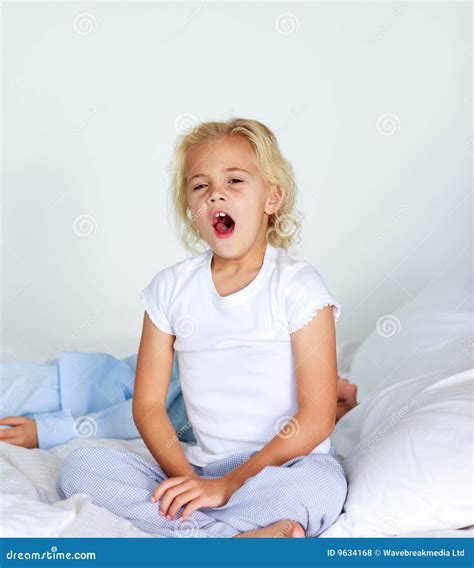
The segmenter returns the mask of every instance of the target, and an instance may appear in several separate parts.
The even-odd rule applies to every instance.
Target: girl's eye
[[[235,182],[242,183],[242,180],[235,178],[232,179],[228,181],[231,182]],[[207,184],[200,184],[194,188],[194,191],[197,190],[206,185]]]

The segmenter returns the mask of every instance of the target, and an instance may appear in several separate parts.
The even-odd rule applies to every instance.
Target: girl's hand
[[[38,440],[36,420],[22,416],[7,416],[7,417],[0,419],[0,425],[12,425],[13,428],[0,429],[0,440],[9,443],[27,448],[38,448]]]
[[[190,516],[192,512],[202,507],[218,507],[226,504],[233,492],[228,480],[224,477],[216,478],[203,478],[197,475],[192,475],[168,478],[160,483],[154,491],[152,495],[151,501],[154,502],[161,499],[160,506],[160,513],[173,520],[178,510],[183,506],[185,507],[179,520],[184,521]]]

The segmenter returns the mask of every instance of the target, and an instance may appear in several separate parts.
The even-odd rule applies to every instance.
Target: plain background
[[[4,2],[3,9],[2,134],[3,143],[2,242],[2,296],[3,360],[22,360],[41,363],[65,350],[103,351],[121,358],[137,352],[143,318],[139,292],[158,270],[187,257],[176,237],[169,213],[167,169],[176,135],[188,124],[237,116],[261,120],[275,132],[283,151],[294,167],[299,188],[298,207],[304,216],[301,246],[293,256],[314,263],[343,309],[336,331],[339,341],[360,340],[373,330],[377,320],[418,295],[458,262],[471,255],[471,174],[473,143],[471,127],[472,4],[468,3],[426,2],[183,3],[137,2]]]

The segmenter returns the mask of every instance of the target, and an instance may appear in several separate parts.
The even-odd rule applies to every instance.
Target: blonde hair
[[[292,165],[282,154],[275,136],[269,128],[257,120],[233,118],[223,122],[204,122],[197,125],[187,132],[179,136],[175,144],[174,158],[170,165],[172,178],[171,183],[171,196],[173,204],[173,215],[178,235],[186,250],[192,253],[200,252],[199,248],[205,243],[192,222],[200,213],[193,215],[186,205],[185,159],[187,151],[200,143],[220,139],[227,136],[242,136],[248,140],[253,147],[257,165],[261,174],[268,183],[278,185],[282,195],[281,205],[277,212],[269,216],[266,239],[273,246],[288,249],[300,241],[299,233],[301,228],[300,215],[295,208],[297,190]]]

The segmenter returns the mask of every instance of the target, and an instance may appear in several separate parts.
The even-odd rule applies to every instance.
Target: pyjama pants
[[[347,492],[347,484],[343,469],[336,457],[334,448],[328,453],[317,453],[293,458],[279,466],[266,466],[254,476],[247,479],[241,487],[233,493],[227,503],[221,507],[197,509],[183,522],[178,520],[185,506],[180,508],[174,519],[170,520],[159,514],[160,501],[150,502],[151,496],[156,486],[167,477],[156,461],[144,459],[133,452],[104,446],[76,448],[70,453],[62,464],[56,484],[57,491],[61,499],[65,499],[76,493],[88,494],[94,504],[104,507],[116,515],[127,519],[143,531],[169,537],[231,537],[241,532],[253,530],[267,526],[283,519],[293,520],[301,524],[307,537],[316,537],[336,521],[343,507]],[[202,477],[221,477],[249,459],[255,452],[240,452],[229,458],[213,462],[205,466],[192,465],[195,472]]]

